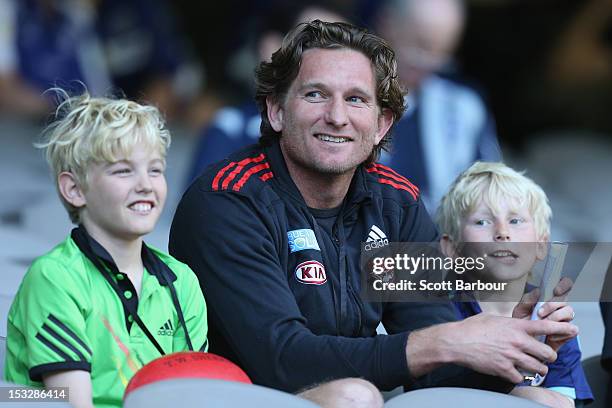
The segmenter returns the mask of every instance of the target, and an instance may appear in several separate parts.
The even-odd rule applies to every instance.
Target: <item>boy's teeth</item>
[[[132,209],[138,212],[145,212],[150,211],[152,207],[150,203],[136,203],[131,206]]]
[[[335,137],[328,135],[322,134],[318,134],[317,137],[319,140],[336,143],[344,143],[348,141],[348,139],[339,137]]]

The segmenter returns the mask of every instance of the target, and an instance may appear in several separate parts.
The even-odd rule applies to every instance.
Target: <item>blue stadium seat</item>
[[[0,382],[4,377],[4,369],[6,350],[6,339],[4,336],[0,336]]]

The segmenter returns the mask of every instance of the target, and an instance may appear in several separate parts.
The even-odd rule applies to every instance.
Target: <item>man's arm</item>
[[[453,363],[487,374],[503,378],[514,383],[522,382],[523,378],[518,369],[545,374],[549,369],[543,361],[555,361],[557,354],[551,347],[533,338],[539,335],[577,335],[577,328],[569,323],[549,321],[532,321],[496,316],[482,313],[459,322],[443,324],[413,332],[409,336],[406,354],[411,373],[416,377],[423,375],[444,364]]]
[[[80,370],[72,370],[70,371],[63,371],[43,374],[43,382],[46,388],[57,387],[68,387],[69,391],[69,398],[70,404],[76,408],[93,408],[94,406],[92,400],[92,384],[89,372]]]
[[[363,377],[385,390],[411,381],[404,355],[407,333],[363,338],[348,338],[333,334],[315,333],[309,329],[288,282],[288,273],[281,264],[282,251],[289,251],[282,237],[286,237],[286,226],[280,225],[274,213],[281,210],[253,203],[249,197],[227,192],[202,192],[193,187],[184,197],[178,208],[173,222],[170,239],[170,250],[173,255],[190,266],[199,278],[209,309],[211,351],[218,351],[213,333],[222,337],[243,367],[256,383],[290,391],[296,391],[312,384],[336,378]],[[334,290],[329,282],[322,290]],[[322,309],[320,313],[334,313]]]

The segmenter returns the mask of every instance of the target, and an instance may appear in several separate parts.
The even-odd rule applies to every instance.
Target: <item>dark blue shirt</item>
[[[549,369],[542,386],[567,396],[578,401],[589,402],[593,400],[593,395],[585,376],[581,363],[581,350],[577,338],[573,338],[561,347],[558,351],[558,356],[556,361],[547,365]],[[454,302],[459,319],[464,319],[483,312],[477,300],[470,302]]]

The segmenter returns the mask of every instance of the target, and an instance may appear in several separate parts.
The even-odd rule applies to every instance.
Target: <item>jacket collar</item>
[[[303,197],[290,175],[278,141],[274,141],[271,145],[264,148],[265,153],[268,158],[274,174],[273,183],[284,191],[292,200],[302,206],[307,207]],[[363,164],[360,164],[356,170],[345,198],[343,208],[349,208],[361,203],[363,201],[372,198],[372,193],[369,189],[366,180],[367,175]]]

